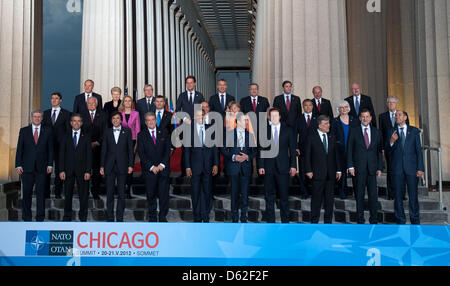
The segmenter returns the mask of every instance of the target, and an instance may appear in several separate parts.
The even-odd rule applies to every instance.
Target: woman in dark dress
[[[113,87],[111,91],[112,101],[108,102],[106,102],[103,109],[107,116],[108,120],[108,127],[110,128],[112,127],[111,116],[114,112],[117,112],[121,104],[121,96],[122,90],[118,87]]]
[[[340,102],[338,109],[339,116],[333,119],[331,126],[331,134],[335,135],[338,151],[340,155],[341,162],[341,166],[343,166],[342,179],[337,182],[339,191],[339,195],[341,199],[346,199],[347,195],[351,195],[348,191],[347,182],[347,141],[349,132],[352,127],[358,124],[358,120],[349,115],[350,110],[350,106],[347,101],[344,100]]]

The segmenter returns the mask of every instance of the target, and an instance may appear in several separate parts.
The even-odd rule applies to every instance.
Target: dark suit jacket
[[[103,108],[104,113],[105,112],[107,119],[108,123],[108,127],[111,128],[112,126],[111,117],[112,113],[117,112],[122,101],[120,100],[119,99],[118,106],[114,108],[113,101],[106,102]]]
[[[224,146],[221,150],[221,152],[226,159],[225,166],[227,173],[227,175],[231,176],[241,174],[248,177],[252,175],[252,164],[253,160],[256,156],[257,152],[257,148],[251,147],[250,142],[255,142],[253,136],[247,131],[245,131],[245,147],[241,150],[238,143],[237,127],[235,130],[227,132]],[[248,161],[240,163],[232,161],[233,155],[240,155],[240,153],[244,153],[249,157]],[[227,138],[230,142],[232,137],[234,137],[233,144],[230,144],[234,147],[228,147],[226,142]]]
[[[347,153],[347,167],[349,168],[353,167],[357,173],[366,173],[370,175],[375,175],[377,171],[383,170],[382,159],[382,139],[381,132],[372,126],[371,128],[371,140],[370,144],[369,149],[367,149],[365,143],[363,134],[363,130],[360,124],[352,128],[351,127],[348,140]]]
[[[187,91],[185,92],[180,94],[177,101],[176,106],[176,112],[184,112],[188,113],[192,121],[194,116],[194,105],[195,105],[197,104],[199,105],[204,101],[204,97],[203,96],[200,92],[196,91],[195,92],[194,100],[194,104],[189,103],[188,93]]]
[[[326,151],[323,144],[322,139],[316,129],[310,133],[307,139],[305,150],[305,172],[308,173],[313,172],[313,180],[334,180],[336,177],[336,173],[342,171],[342,167],[339,159],[339,155],[336,146],[336,141],[334,136],[330,134],[327,134],[328,146],[328,154]]]
[[[388,142],[390,141],[389,131],[393,128],[397,126],[397,125],[395,122],[393,127],[392,124],[389,111],[388,111],[379,115],[379,120],[380,130],[382,134],[383,138],[383,150]],[[409,119],[407,119],[406,124],[409,125]]]
[[[340,117],[338,116],[331,121],[331,128],[330,132],[336,139],[336,141],[338,152],[342,154],[346,152],[345,139],[345,135],[341,122]],[[359,120],[356,119],[351,116],[349,116],[349,133],[351,128],[356,127],[360,124]],[[344,169],[346,165],[346,162],[343,166]],[[345,157],[345,163],[346,161],[347,157],[346,159]]]
[[[390,169],[390,173],[394,175],[398,175],[404,172],[408,175],[415,176],[418,170],[424,172],[424,164],[423,157],[422,148],[420,140],[420,131],[416,128],[411,126],[407,126],[407,132],[404,147],[402,145],[399,138],[391,148],[390,144],[390,140],[386,143],[385,151],[389,154],[391,165]],[[389,137],[390,139],[395,129],[399,133],[398,127],[395,128],[397,129],[392,128],[389,132]]]
[[[101,154],[101,165],[105,170],[105,174],[111,174],[113,171],[115,165],[117,165],[118,172],[123,175],[128,173],[128,167],[134,167],[134,151],[132,138],[131,131],[129,128],[122,127],[117,144],[116,145],[113,128],[108,128],[105,132],[103,138]]]
[[[369,96],[363,95],[361,93],[360,106],[360,111],[365,108],[368,108],[371,114],[372,118],[372,123],[371,125],[375,127],[377,126],[376,117],[373,106],[371,98]],[[359,114],[356,114],[354,103],[353,96],[350,96],[345,99],[349,104],[351,109],[349,113],[349,115],[359,120]]]
[[[59,152],[60,168],[60,172],[65,172],[67,176],[75,176],[80,177],[87,173],[91,174],[92,168],[92,154],[91,139],[89,135],[82,132],[82,129],[79,139],[78,144],[76,149],[73,143],[72,130],[71,128],[63,137],[61,142],[61,146]]]
[[[209,101],[210,111],[212,112],[216,112],[221,114],[224,119],[226,115],[225,111],[226,109],[226,107],[230,102],[235,101],[235,97],[227,93],[226,92],[225,104],[225,108],[224,110],[220,102],[220,98],[219,94],[212,95]]]
[[[41,124],[41,128],[37,146],[34,141],[34,130],[32,130],[32,125],[20,129],[16,153],[16,158],[15,167],[22,167],[23,171],[27,173],[31,173],[35,172],[40,173],[46,173],[49,166],[53,166],[54,155],[53,142],[53,136],[51,128],[49,128]]]
[[[245,114],[249,113],[250,112],[254,112],[253,108],[253,104],[251,96],[248,96],[240,100],[241,110],[241,112]],[[260,96],[258,96],[257,104],[256,109],[256,113],[259,115],[260,112],[267,112],[270,107],[270,105],[268,99],[264,97]],[[259,121],[259,116],[258,119]]]
[[[107,127],[107,120],[106,115],[104,112],[100,111],[97,110],[94,118],[94,122],[92,123],[91,121],[90,114],[87,110],[86,112],[82,114],[83,118],[83,124],[82,128],[85,133],[90,135],[92,142],[97,142],[102,143],[103,135]]]
[[[185,147],[185,163],[186,169],[191,169],[193,175],[212,175],[212,166],[219,166],[219,155],[217,146],[209,147],[194,147],[201,145],[201,140],[197,132],[196,123],[192,121],[191,128],[191,147]],[[207,131],[212,125],[205,125]]]
[[[145,125],[145,114],[147,114],[149,112],[155,112],[156,108],[154,104],[155,100],[155,97],[152,97],[152,101],[150,110],[148,110],[147,103],[147,99],[145,98],[141,99],[136,102],[136,109],[139,113],[140,117],[141,128],[142,130],[146,128]]]
[[[158,130],[162,130],[166,131],[168,136],[169,136],[169,141],[175,127],[172,123],[172,120],[173,116],[171,112],[166,110],[165,109],[159,127],[157,127]],[[148,129],[149,128],[145,127],[144,130]],[[155,113],[156,115],[157,117],[157,113]]]
[[[317,121],[316,116],[312,115],[310,127],[308,127],[307,122],[304,116],[304,114],[302,114],[298,117],[296,125],[296,135],[295,133],[296,139],[298,135],[298,140],[297,149],[299,149],[302,157],[305,155],[306,147],[306,142],[309,135],[311,131],[315,131],[317,128]]]
[[[82,114],[86,112],[88,110],[86,101],[85,97],[85,93],[83,93],[81,94],[76,96],[74,102],[73,113]],[[98,99],[98,105],[97,110],[102,110],[103,104],[101,95],[94,93],[92,93],[92,96]]]
[[[161,174],[164,176],[170,176],[170,137],[164,129],[157,129],[156,142],[157,140],[156,146],[147,127],[139,133],[138,138],[138,153],[141,161],[142,171],[144,176],[148,176],[151,174],[149,169],[153,166],[157,167],[161,164],[165,165],[165,169]]]
[[[290,108],[289,112],[288,110],[285,101],[284,95],[280,95],[274,98],[273,107],[278,108],[281,112],[281,121],[288,124],[291,128],[295,128],[297,119],[302,113],[301,101],[299,97],[291,94]]]
[[[53,109],[46,110],[44,113],[43,121],[43,125],[48,127],[52,129],[54,144],[55,145],[60,142],[63,136],[71,129],[70,122],[71,114],[70,112],[66,110],[61,108],[60,112],[56,121],[55,125],[52,124],[52,120],[51,119],[52,115],[52,111]]]
[[[325,115],[329,117],[331,121],[334,118],[332,106],[330,101],[324,98],[321,99],[321,111],[319,112],[316,102],[316,99],[314,98],[312,99],[313,103],[313,114],[317,117],[321,115]]]
[[[281,123],[281,126],[279,136],[279,152],[275,158],[262,158],[261,151],[265,151],[270,150],[270,147],[264,148],[260,147],[259,158],[259,168],[265,169],[265,174],[289,174],[290,168],[297,168],[296,157],[296,150],[297,146],[293,129],[285,124]],[[267,135],[269,140],[272,140],[272,144],[274,144],[272,138],[271,126],[268,126]]]

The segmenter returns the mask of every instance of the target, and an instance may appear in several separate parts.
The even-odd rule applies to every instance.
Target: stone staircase
[[[170,191],[170,208],[168,216],[168,222],[193,222],[193,217],[190,196],[191,187],[188,178],[172,177]],[[217,177],[214,193],[214,207],[210,214],[211,222],[231,222],[231,211],[230,190],[227,179],[223,177]],[[144,185],[142,178],[136,177],[134,183],[132,200],[126,200],[126,206],[124,220],[128,222],[147,222],[147,204]],[[428,189],[420,188],[419,197],[422,224],[448,224],[448,214],[439,209],[439,202],[428,198]],[[253,178],[250,187],[248,221],[254,223],[264,223],[264,215],[265,205],[263,181],[259,178]],[[302,200],[299,195],[300,190],[294,179],[290,188],[290,219],[292,223],[309,223],[311,214],[310,205],[310,199]],[[356,203],[353,197],[344,200],[335,197],[334,223],[356,223]],[[394,202],[386,199],[386,180],[383,176],[378,182],[379,188],[379,208],[378,215],[380,223],[389,224],[395,223],[394,210]],[[89,208],[88,221],[106,221],[106,196],[101,196],[102,200],[89,199]],[[64,199],[46,199],[46,221],[61,221],[63,216]],[[21,199],[16,198],[8,207],[8,221],[21,221]],[[73,221],[78,221],[79,202],[77,195],[74,195],[73,206]],[[369,218],[368,203],[366,198],[365,203],[365,216],[367,224]],[[281,222],[278,199],[277,202],[276,216],[277,222]],[[407,199],[404,204],[407,220],[409,224],[408,203]],[[33,199],[33,216],[35,209],[35,199]],[[322,211],[321,221],[323,221],[323,209]],[[351,179],[348,183],[351,187]]]

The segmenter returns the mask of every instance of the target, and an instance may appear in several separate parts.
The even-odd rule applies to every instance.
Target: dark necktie
[[[356,98],[355,107],[355,111],[357,115],[358,116],[359,116],[360,104],[359,100],[360,99]]]
[[[286,96],[286,106],[288,111],[290,111],[290,103],[289,96]]]
[[[77,136],[78,132],[74,132],[73,143],[75,148],[77,148]]]
[[[156,142],[155,131],[152,131],[152,137],[154,145],[156,145]]]
[[[395,113],[392,113],[391,120],[391,124],[393,128],[395,125]]]
[[[326,153],[328,153],[328,148],[327,139],[327,135],[325,134],[321,135],[323,136],[323,143]]]
[[[276,146],[278,146],[279,140],[279,134],[278,129],[279,128],[275,127],[274,142]]]
[[[53,113],[51,120],[52,120],[52,125],[55,125],[56,121],[56,110],[54,110]]]
[[[151,110],[151,99],[148,99],[147,104],[147,111],[150,112]]]
[[[222,93],[220,102],[223,109],[224,111],[225,109],[225,97]]]
[[[38,143],[39,136],[38,132],[38,128],[35,128],[34,139],[35,145],[39,144]]]
[[[189,100],[190,104],[194,104],[194,102],[193,98],[192,93],[189,93]]]
[[[253,109],[256,114],[256,107],[257,103],[256,105],[256,100],[257,99],[253,98]]]
[[[365,128],[364,131],[364,138],[365,144],[367,149],[369,149],[370,145],[370,142],[368,134],[368,128]]]
[[[402,147],[404,147],[406,138],[404,134],[404,128],[400,128],[400,141],[402,145]]]
[[[306,116],[308,117],[307,120],[307,126],[310,127],[311,123],[311,116],[310,115]]]
[[[162,118],[161,117],[161,111],[159,111],[157,117],[157,127],[160,127],[161,122]]]
[[[318,100],[318,101],[317,107],[320,114],[321,111],[321,100]]]

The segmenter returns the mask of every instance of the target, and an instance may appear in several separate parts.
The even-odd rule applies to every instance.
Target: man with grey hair
[[[100,112],[101,111],[103,106],[102,101],[102,96],[98,94],[93,92],[94,86],[94,81],[90,79],[89,79],[85,81],[84,86],[84,93],[81,94],[76,96],[74,102],[73,113],[83,114],[83,113],[87,111],[87,103],[88,99],[92,97],[96,98],[98,102],[97,108]]]
[[[91,142],[92,150],[92,169],[91,192],[95,200],[99,200],[101,178],[100,171],[101,149],[103,134],[107,127],[108,122],[106,114],[104,112],[97,109],[98,102],[95,97],[90,97],[87,104],[88,110],[82,115],[83,119],[83,132],[90,135],[92,143]]]
[[[380,129],[382,135],[383,151],[386,160],[388,175],[390,172],[390,159],[389,155],[384,150],[385,147],[390,138],[388,133],[392,129],[396,127],[396,123],[395,118],[398,106],[399,100],[397,96],[392,95],[387,97],[387,103],[388,111],[385,112],[379,115],[379,119]],[[392,189],[391,176],[387,175],[387,197],[390,201],[394,199],[394,194]],[[409,120],[407,120],[406,124],[409,125]]]
[[[154,95],[154,90],[152,85],[151,84],[147,84],[144,88],[144,93],[145,97],[141,99],[136,102],[136,110],[138,111],[140,116],[141,130],[144,130],[146,126],[145,124],[145,120],[144,116],[148,113],[153,112],[151,113],[155,113],[156,109],[156,107],[155,103],[156,99]]]
[[[33,188],[35,186],[36,198],[36,206],[37,210],[36,215],[36,221],[44,221],[45,217],[45,189],[46,176],[52,172],[53,168],[53,159],[54,154],[52,129],[41,124],[43,119],[43,113],[39,110],[31,112],[31,125],[25,127],[20,130],[17,146],[15,167],[22,180],[22,219],[25,221],[32,221],[32,210],[31,212]]]
[[[346,98],[345,100],[349,103],[351,109],[349,115],[355,118],[359,119],[360,114],[363,109],[368,109],[370,112],[370,114],[373,119],[370,125],[376,127],[376,116],[374,110],[374,109],[371,98],[368,96],[361,94],[361,89],[359,84],[354,82],[351,86],[351,90],[352,94],[351,96]]]

